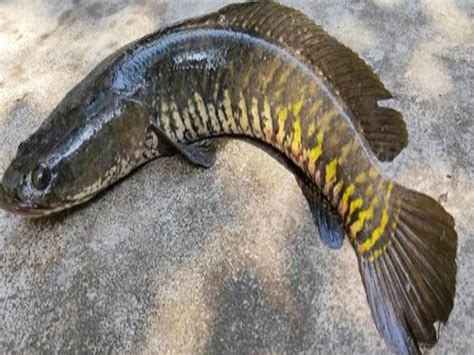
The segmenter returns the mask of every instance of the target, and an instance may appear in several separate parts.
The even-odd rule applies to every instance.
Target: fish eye
[[[34,169],[32,172],[32,184],[34,188],[40,191],[42,191],[46,189],[49,185],[51,181],[51,172],[49,168],[46,164],[42,163],[39,163]]]

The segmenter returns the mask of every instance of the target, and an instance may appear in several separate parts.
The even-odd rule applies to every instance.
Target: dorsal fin
[[[322,75],[351,111],[357,122],[360,133],[364,135],[375,154],[381,161],[392,161],[408,143],[408,137],[406,126],[400,113],[389,108],[378,106],[378,101],[392,97],[369,66],[355,53],[332,37],[300,11],[272,2],[251,2],[246,3],[230,5],[217,12],[201,18],[189,21],[187,25],[213,25],[244,30],[283,46],[289,50],[302,56],[317,71]]]

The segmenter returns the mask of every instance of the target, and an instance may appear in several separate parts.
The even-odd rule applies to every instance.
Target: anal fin
[[[293,174],[305,197],[308,202],[313,218],[314,223],[318,226],[320,237],[323,243],[332,249],[338,249],[342,247],[343,241],[345,234],[342,222],[336,211],[334,211],[322,193],[291,160],[282,153],[269,145],[262,143],[258,141],[243,137],[239,137],[239,139],[262,149],[287,169]]]
[[[344,235],[345,235],[339,216],[333,212],[331,207],[319,189],[306,179],[297,176],[296,179],[308,203],[315,223],[318,227],[322,242],[331,249],[338,249],[342,247]]]

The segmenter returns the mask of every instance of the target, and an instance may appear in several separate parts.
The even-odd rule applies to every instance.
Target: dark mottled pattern
[[[351,184],[360,173],[365,173],[371,166],[370,158],[375,159],[367,150],[363,141],[358,139],[350,119],[338,105],[338,99],[335,94],[327,90],[321,80],[285,52],[248,36],[221,30],[205,30],[173,34],[163,40],[168,44],[157,50],[159,58],[155,59],[158,64],[150,68],[146,76],[155,88],[139,99],[156,109],[152,116],[159,118],[164,113],[167,118],[157,121],[163,130],[176,138],[176,126],[185,126],[184,111],[188,112],[191,122],[190,127],[185,128],[184,137],[189,135],[195,137],[191,141],[215,136],[239,134],[258,139],[275,147],[297,163],[296,155],[315,148],[317,142],[313,138],[324,131],[324,138],[321,144],[321,155],[314,164],[321,177],[319,183],[322,190],[326,185],[326,167],[329,162],[341,156],[343,146],[340,142],[353,143],[347,153],[345,163],[337,165],[337,174],[334,184],[343,180],[342,191]],[[210,109],[215,110],[223,107],[224,94],[227,90],[232,117],[217,117],[218,126],[213,128]],[[350,197],[350,201],[363,197],[365,209],[370,202],[365,199],[365,190],[368,185],[378,185],[379,177],[371,178],[367,176],[366,183],[357,185],[357,189]],[[301,126],[300,147],[296,153],[292,150],[295,123]],[[265,134],[265,100],[272,123],[272,132]],[[234,122],[238,131],[224,130],[223,121]],[[170,105],[176,105],[180,115],[176,121],[169,109]],[[307,159],[303,164],[310,180],[316,183],[314,173],[309,173]],[[308,138],[306,133],[310,124],[314,124],[315,135]],[[283,130],[278,117],[282,110],[286,112]],[[312,115],[308,114],[313,106],[319,107]],[[332,189],[329,189],[328,199],[332,200]],[[335,198],[334,207],[338,205],[339,199]],[[298,105],[300,113],[293,112]],[[359,164],[350,164],[356,160]],[[201,43],[197,48],[194,43]],[[277,137],[282,134],[282,141]],[[329,117],[331,111],[336,112]]]

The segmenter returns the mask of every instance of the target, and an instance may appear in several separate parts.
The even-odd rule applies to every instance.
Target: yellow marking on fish
[[[253,125],[253,130],[256,137],[259,138],[262,136],[262,130],[260,126],[260,118],[257,98],[254,97],[253,99],[252,97],[251,113]]]
[[[321,116],[318,121],[319,125],[320,125],[321,129],[325,129],[327,130],[329,128],[331,120],[336,116],[337,112],[336,108],[332,108],[323,114]]]
[[[294,155],[298,155],[300,153],[301,149],[301,123],[299,119],[295,119],[294,121],[293,128],[293,136],[291,148],[292,152]]]
[[[362,254],[370,250],[376,243],[384,233],[389,219],[388,214],[386,210],[382,211],[382,215],[380,223],[374,230],[370,238],[366,239],[363,243],[358,246],[358,251],[361,255]]]
[[[341,154],[339,160],[339,164],[343,164],[346,160],[352,148],[352,141],[348,142],[350,143],[345,144],[341,150]]]
[[[271,111],[271,107],[269,99],[265,96],[264,103],[263,117],[264,119],[264,129],[263,127],[265,137],[268,143],[269,141],[270,143],[273,133],[273,123]]]
[[[285,71],[280,77],[277,85],[280,86],[284,84],[286,84],[286,82],[293,70],[291,68],[286,70]]]
[[[254,77],[254,75],[252,71],[248,70],[243,76],[241,84],[241,87],[245,88],[248,87],[250,79],[253,79]]]
[[[326,184],[328,184],[330,185],[335,181],[336,177],[338,163],[338,159],[333,159],[331,162],[326,165]]]
[[[215,107],[213,104],[208,104],[207,107],[209,114],[211,124],[213,132],[218,133],[220,130],[220,125],[216,114]]]
[[[239,108],[241,110],[240,125],[241,126],[243,131],[242,133],[249,133],[249,125],[247,111],[247,107],[245,98],[243,94],[244,93],[240,93]]]
[[[371,186],[370,184],[367,188],[365,193],[368,198],[372,197],[372,196],[374,192],[372,184]]]
[[[389,244],[385,245],[380,248],[379,248],[372,253],[369,258],[369,262],[373,263],[375,261],[387,250],[388,246],[388,245]]]
[[[170,122],[169,109],[168,105],[163,99],[161,102],[161,121],[165,132],[169,135],[173,135],[173,132],[171,132]]]
[[[333,193],[333,201],[334,205],[336,205],[340,194],[342,190],[343,186],[343,181],[339,181],[334,188]]]
[[[385,197],[384,210],[382,211],[382,215],[379,226],[373,231],[371,236],[358,246],[359,253],[365,253],[373,248],[384,233],[389,220],[388,211],[389,202],[391,194],[393,187],[393,183],[394,182],[390,181],[387,188],[387,192]]]
[[[213,94],[214,102],[217,102],[219,92],[220,88],[220,85],[217,81],[214,86],[214,92]]]
[[[308,89],[307,90],[308,96],[313,97],[316,95],[318,89],[316,84],[313,82],[312,81]]]
[[[229,127],[225,114],[221,108],[219,108],[218,113],[218,117],[221,124],[222,125],[222,129],[224,133],[228,133],[230,132]]]
[[[230,95],[228,89],[225,89],[224,92],[223,107],[224,105],[224,112],[227,118],[230,130],[233,132],[237,132],[237,127],[233,113],[232,108],[232,103]]]
[[[311,149],[309,153],[308,169],[311,174],[314,174],[316,170],[316,164],[318,160],[322,154],[323,150],[323,144],[324,134],[321,130],[317,135],[317,142],[316,146]]]
[[[298,117],[304,104],[304,99],[301,99],[293,105],[293,114],[295,118],[299,118]]]
[[[282,147],[286,132],[285,131],[285,124],[288,117],[288,108],[286,107],[279,107],[277,111],[278,123],[278,128],[277,141],[280,146]]]
[[[364,183],[366,180],[367,176],[366,176],[365,172],[360,173],[356,178],[355,181],[358,185],[359,184]]]
[[[387,191],[385,198],[385,206],[387,209],[390,202],[391,194],[393,190],[394,185],[393,181],[388,182]]]
[[[178,141],[182,141],[184,138],[184,133],[185,129],[183,121],[180,114],[178,110],[178,108],[175,102],[172,102],[171,107],[174,129],[176,134],[176,137]]]
[[[349,216],[352,216],[356,210],[360,209],[362,207],[363,203],[362,197],[361,199],[360,197],[356,199],[352,201],[351,201],[349,209]]]
[[[354,184],[350,184],[345,190],[342,197],[340,205],[340,213],[341,215],[345,215],[346,212],[348,207],[348,201],[350,197],[351,197],[355,190],[355,188]]]
[[[169,109],[167,102],[163,99],[161,101],[161,112],[164,113],[166,112],[167,113]]]
[[[204,134],[208,132],[207,125],[208,120],[209,122],[209,118],[204,101],[200,94],[196,91],[194,96],[197,107],[197,108],[199,115],[202,120],[197,120],[198,122],[198,133],[200,134]]]
[[[371,179],[375,179],[379,175],[377,170],[375,168],[371,167],[372,168],[369,168],[368,174]]]
[[[324,133],[327,129],[329,127],[328,122],[335,116],[337,112],[335,109],[331,109],[322,115],[317,121],[312,123],[309,128],[308,133],[308,137],[311,137],[317,129],[317,125],[321,127],[317,135],[317,145],[310,150],[309,154],[308,169],[311,174],[314,174],[316,167],[316,163],[322,154],[323,150],[323,143]],[[315,108],[314,104],[310,111],[310,112]],[[319,104],[318,107],[319,110]]]
[[[350,230],[350,235],[352,239],[356,238],[358,232],[363,228],[366,221],[370,221],[373,218],[376,205],[378,204],[379,200],[377,196],[375,196],[373,200],[371,202],[368,208],[359,212],[357,221],[356,221],[351,225]]]
[[[189,113],[190,113],[192,118],[194,119],[195,115],[196,115],[195,110],[195,108],[194,103],[192,99],[188,99],[188,105]]]
[[[195,132],[191,122],[191,119],[189,115],[188,108],[184,108],[182,113],[184,125],[186,129],[186,131],[192,139],[196,138],[196,132]]]

